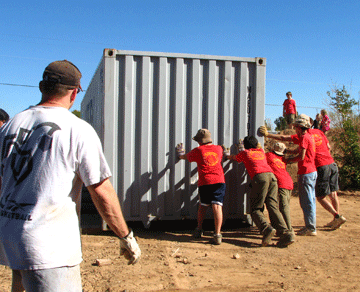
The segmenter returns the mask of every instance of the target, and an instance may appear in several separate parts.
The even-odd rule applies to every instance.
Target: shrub
[[[333,137],[333,140],[338,150],[334,157],[339,166],[339,176],[340,182],[342,189],[360,189],[360,157],[359,134],[360,127],[357,119],[346,119],[343,123],[343,129],[337,131]]]

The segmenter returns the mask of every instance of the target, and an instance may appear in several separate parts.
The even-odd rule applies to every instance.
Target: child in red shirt
[[[195,148],[186,154],[184,149],[182,143],[177,145],[177,151],[179,159],[185,159],[191,162],[196,162],[198,167],[198,172],[199,178],[198,182],[200,201],[198,212],[198,225],[194,233],[194,238],[200,238],[203,234],[202,224],[206,214],[207,209],[211,205],[214,213],[215,229],[212,243],[220,245],[222,240],[221,229],[223,217],[222,207],[226,189],[224,172],[223,171],[222,164],[223,152],[224,150],[222,146],[214,145],[212,144],[211,133],[206,129],[200,129],[194,138],[192,139],[199,143],[199,147]]]
[[[321,110],[322,119],[320,125],[320,129],[325,133],[330,130],[330,123],[331,121],[328,115],[327,116],[327,112],[324,108],[323,110]]]
[[[333,229],[337,229],[348,220],[339,213],[340,205],[337,193],[338,188],[339,190],[338,179],[338,168],[330,153],[330,145],[328,140],[324,133],[317,129],[308,129],[307,132],[314,138],[316,152],[315,155],[315,165],[317,172],[317,177],[315,189],[316,189],[315,194],[317,201],[330,213],[335,217],[332,221],[324,226]],[[273,134],[267,133],[266,127],[262,126],[259,130],[261,133],[270,138],[285,141],[294,141],[294,143],[299,144],[299,140],[296,136]],[[306,114],[302,114],[298,117],[310,122],[310,118]],[[327,195],[330,199],[330,202],[326,199]],[[314,235],[313,233],[309,235]]]
[[[253,136],[247,136],[244,140],[244,146],[245,150],[241,151],[236,155],[230,155],[229,159],[234,160],[240,163],[243,162],[251,179],[250,206],[251,204],[251,217],[263,236],[262,242],[262,246],[267,246],[277,230],[280,236],[278,244],[279,247],[284,247],[294,242],[294,236],[288,229],[283,217],[279,210],[277,198],[278,187],[277,184],[277,180],[273,173],[271,168],[268,164],[263,149],[258,148],[258,140]],[[268,223],[263,212],[265,204],[269,213],[271,223],[274,225],[275,229]]]
[[[290,209],[290,201],[291,195],[293,188],[293,183],[292,179],[290,175],[286,169],[286,163],[284,157],[284,152],[286,148],[285,144],[278,142],[274,146],[272,152],[267,152],[266,155],[267,161],[277,179],[278,183],[278,191],[279,205],[279,209],[282,214],[286,224],[289,231],[294,232],[291,224]]]
[[[309,120],[300,115],[296,120],[294,124],[297,135],[290,136],[290,140],[299,145],[299,155],[292,159],[288,159],[287,162],[298,162],[298,175],[299,195],[300,205],[303,211],[305,224],[305,227],[298,231],[297,235],[313,236],[317,235],[316,230],[316,209],[315,186],[317,177],[317,173],[315,163],[315,153],[316,145],[313,137],[308,132],[311,126]],[[281,140],[285,140],[288,136],[273,134],[269,134],[265,127],[260,127],[259,132],[270,138],[273,138]]]
[[[293,125],[292,125],[295,120],[297,112],[296,107],[296,103],[294,99],[292,99],[292,94],[291,92],[287,92],[286,94],[287,98],[284,102],[283,105],[283,116],[285,119],[289,129],[293,129]]]

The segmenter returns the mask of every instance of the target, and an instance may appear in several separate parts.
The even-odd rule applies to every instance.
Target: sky
[[[353,99],[360,99],[360,82],[359,78],[360,58],[357,57],[360,50],[360,0],[323,0],[284,1],[250,0],[220,1],[207,0],[157,1],[123,1],[119,0],[97,1],[31,1],[20,0],[2,2],[0,12],[0,107],[7,111],[11,117],[30,106],[38,103],[41,97],[38,85],[45,67],[53,61],[66,59],[74,63],[82,73],[82,87],[86,90],[100,61],[104,48],[123,50],[245,57],[262,57],[267,59],[266,72],[265,118],[273,123],[275,119],[282,115],[282,104],[286,97],[285,92],[291,91],[298,107],[298,112],[314,117],[322,108],[329,109],[328,91],[344,85]],[[84,92],[79,94],[72,110],[80,110]]]

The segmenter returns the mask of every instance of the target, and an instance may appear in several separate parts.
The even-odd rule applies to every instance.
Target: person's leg
[[[321,204],[321,206],[335,217],[335,216],[338,212],[334,209],[333,205],[326,199],[326,195],[325,197],[317,197],[317,201]]]
[[[337,191],[333,191],[335,192],[331,192],[329,195],[330,200],[333,208],[338,215],[340,211],[340,205],[337,193]]]
[[[317,176],[317,172],[313,172],[308,174],[300,175],[298,180],[299,184],[299,195],[300,205],[303,211],[305,224],[306,228],[312,231],[316,231],[316,206],[315,189],[315,185]]]
[[[267,221],[263,213],[266,196],[269,186],[269,181],[264,173],[262,173],[254,176],[251,182],[252,186],[250,193],[250,195],[251,217],[261,234],[263,234],[264,230],[270,225]]]
[[[36,270],[22,270],[20,271],[23,282],[24,287],[26,291],[30,291],[63,292],[81,292],[82,290],[80,268],[80,264],[72,267],[62,267],[50,269]]]
[[[327,200],[326,196],[330,194],[330,180],[331,170],[328,164],[324,166],[318,167],[317,170],[318,175],[316,183],[316,196],[317,200],[321,205],[326,210],[334,216],[336,215],[336,210],[334,209],[332,204]]]
[[[278,191],[279,199],[279,209],[282,214],[288,229],[291,232],[293,232],[292,223],[291,225],[290,206],[291,190],[284,189],[280,188]]]
[[[340,205],[337,193],[338,189],[339,191],[339,186],[338,182],[339,174],[338,168],[336,163],[334,163],[330,165],[331,172],[329,181],[330,187],[330,192],[331,190],[329,197],[333,206],[334,209],[336,210],[337,214],[340,214]]]
[[[212,204],[213,213],[214,215],[214,219],[215,229],[214,234],[221,234],[221,229],[223,221],[223,213],[222,206],[217,204]]]
[[[318,177],[316,185],[316,196],[318,201],[324,208],[326,210],[334,217],[332,221],[325,225],[325,227],[332,227],[336,220],[334,219],[339,218],[339,201],[337,196],[338,184],[338,170],[337,166],[334,162],[333,164],[318,167]],[[330,201],[326,198],[328,194]],[[340,221],[344,221],[345,217]]]
[[[200,186],[198,190],[199,195],[200,199],[197,216],[197,227],[192,235],[196,238],[201,238],[204,232],[202,228],[202,225],[206,215],[207,210],[210,205],[211,200],[209,197],[209,192],[208,188],[210,188],[206,185],[204,186]]]
[[[285,115],[285,119],[288,127],[288,129],[292,129],[293,127],[291,117],[291,115]]]
[[[21,292],[25,291],[25,290],[22,284],[22,279],[21,274],[19,270],[12,270],[12,287],[11,292]]]
[[[271,223],[273,226],[281,235],[288,231],[287,226],[281,213],[279,210],[279,204],[277,199],[278,195],[278,188],[277,181],[273,173],[267,173],[269,181],[269,186],[268,191],[266,195],[265,203],[268,211]]]
[[[330,188],[331,192],[329,196],[330,199],[333,207],[336,211],[336,213],[334,217],[334,220],[328,224],[329,227],[334,230],[340,228],[347,220],[345,217],[340,214],[340,205],[339,200],[337,194],[337,190],[339,189],[338,182],[338,175],[339,177],[338,168],[336,164],[337,163],[334,163],[330,165],[331,174],[330,177]]]
[[[206,215],[207,210],[209,206],[205,206],[200,204],[198,209],[197,220],[197,227],[198,229],[202,229],[202,225]]]

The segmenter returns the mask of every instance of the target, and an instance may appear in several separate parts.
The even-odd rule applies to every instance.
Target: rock
[[[94,265],[97,266],[103,266],[110,265],[112,264],[112,260],[108,259],[96,259]]]
[[[233,255],[232,258],[235,259],[239,259],[240,257],[241,256],[237,253]]]

